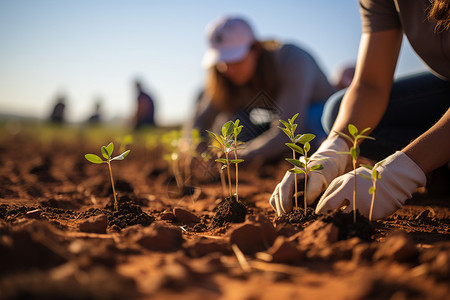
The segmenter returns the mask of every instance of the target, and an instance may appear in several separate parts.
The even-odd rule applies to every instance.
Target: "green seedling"
[[[235,159],[233,160],[235,164],[236,178],[236,198],[237,202],[239,200],[238,195],[238,165],[239,163],[245,161],[242,159],[238,159],[237,153],[239,149],[244,149],[239,147],[240,146],[244,144],[243,142],[237,140],[237,137],[240,133],[243,127],[242,125],[239,125],[240,120],[238,118],[233,124],[234,147],[234,153]]]
[[[112,154],[114,149],[114,145],[111,141],[107,146],[102,146],[101,149],[102,156],[107,160],[103,160],[98,156],[94,154],[86,154],[85,157],[87,160],[93,163],[100,164],[105,163],[108,165],[110,176],[111,182],[114,198],[114,205],[116,212],[118,209],[118,204],[116,196],[115,188],[114,183],[111,166],[111,161],[118,160],[123,160],[130,152],[130,150],[127,150],[118,156],[112,158]]]
[[[294,122],[298,115],[298,112],[290,119],[288,119],[288,123],[282,120],[279,121],[286,127],[284,128],[279,127],[289,138],[291,141],[291,143],[285,143],[293,152],[293,159],[285,159],[289,162],[295,167],[287,171],[294,173],[295,189],[295,207],[298,208],[297,189],[297,174],[303,173],[305,177],[304,182],[304,210],[306,216],[307,208],[307,203],[306,199],[307,191],[307,185],[308,175],[310,171],[319,170],[323,168],[321,164],[317,164],[311,167],[308,165],[313,161],[308,157],[308,153],[311,147],[310,143],[316,136],[312,134],[295,135],[295,131],[298,126]],[[296,158],[295,152],[303,156],[303,161]],[[300,143],[303,147],[298,146],[297,143]]]
[[[369,214],[369,219],[370,223],[372,221],[372,217],[374,204],[376,188],[376,183],[378,178],[379,179],[380,178],[380,174],[377,169],[384,161],[384,160],[379,162],[373,166],[365,165],[366,164],[361,164],[361,166],[371,171],[371,175],[370,177],[364,174],[358,174],[362,177],[372,181],[372,186],[370,187],[368,192],[372,195],[371,202],[371,204]]]
[[[368,136],[364,134],[370,130],[370,128],[366,128],[359,132],[357,128],[352,124],[348,124],[348,131],[351,136],[341,132],[335,132],[344,138],[351,142],[352,146],[349,150],[349,152],[337,152],[341,154],[346,154],[351,155],[354,174],[354,179],[353,202],[353,220],[356,224],[356,193],[357,181],[356,166],[360,151],[359,144],[361,140],[365,139],[369,139],[376,140],[372,137]]]
[[[221,170],[227,168],[228,178],[228,183],[229,193],[230,199],[232,196],[232,189],[231,180],[230,165],[233,164],[237,165],[245,160],[237,159],[237,154],[235,155],[235,159],[231,159],[230,156],[231,152],[235,152],[241,148],[235,147],[239,144],[235,138],[235,133],[239,134],[243,126],[239,126],[239,120],[236,120],[236,123],[229,121],[224,124],[221,129],[221,134],[217,134],[208,130],[206,130],[213,140],[219,146],[213,145],[208,146],[215,149],[222,153],[224,158],[219,157],[215,161],[222,164]],[[238,199],[238,191],[236,188],[236,199]],[[238,129],[235,128],[237,125]]]

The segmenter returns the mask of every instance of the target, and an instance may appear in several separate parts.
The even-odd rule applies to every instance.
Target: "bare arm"
[[[450,109],[448,109],[441,119],[432,127],[416,139],[401,151],[406,154],[422,169],[424,173],[427,173],[450,161]]]
[[[393,77],[402,41],[402,31],[398,29],[389,30],[362,34],[360,44],[355,74],[353,81],[343,99],[338,115],[331,132],[335,131],[346,132],[349,123],[353,124],[359,129],[363,129],[369,127],[373,129],[378,125],[386,109],[393,81]]]

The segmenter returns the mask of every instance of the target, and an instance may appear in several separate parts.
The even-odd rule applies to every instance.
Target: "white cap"
[[[248,23],[244,19],[236,17],[232,17],[226,16],[208,25],[206,30],[209,44],[209,48],[205,54],[202,61],[202,66],[208,68],[213,66],[220,62],[232,63],[243,59],[248,52],[251,46],[255,41],[255,37],[253,31]]]

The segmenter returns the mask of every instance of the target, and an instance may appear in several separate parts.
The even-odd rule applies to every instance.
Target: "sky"
[[[135,108],[135,98],[134,79],[140,79],[155,101],[156,121],[162,125],[177,125],[192,117],[195,98],[202,87],[206,73],[200,63],[207,46],[205,28],[208,23],[224,15],[239,15],[248,18],[259,40],[275,39],[285,43],[294,43],[312,54],[331,81],[341,66],[355,62],[361,31],[358,5],[356,0],[333,0],[311,1],[302,0],[278,1],[245,1],[169,0],[165,1],[141,0],[0,0],[0,114],[17,114],[42,118],[48,117],[58,95],[64,95],[67,100],[66,112],[69,122],[83,122],[92,114],[95,101],[101,100],[103,117],[108,120],[131,118]],[[397,76],[425,69],[405,39],[396,72]]]

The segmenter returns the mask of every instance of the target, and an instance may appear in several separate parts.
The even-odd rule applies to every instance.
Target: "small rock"
[[[39,219],[42,211],[41,209],[35,209],[33,210],[29,211],[24,215],[28,218],[33,219]]]
[[[287,263],[294,262],[299,260],[303,257],[303,252],[296,247],[296,243],[292,241],[288,241],[285,237],[279,236],[275,241],[271,248],[266,252],[272,256],[272,262]]]
[[[183,242],[182,234],[180,229],[176,227],[170,226],[165,225],[161,223],[154,223],[148,227],[143,228],[140,232],[137,233],[134,240],[136,243],[149,250],[160,251],[174,251],[180,249]]]
[[[335,225],[331,223],[327,223],[320,221],[315,221],[310,225],[300,232],[294,235],[289,238],[290,241],[296,241],[299,243],[300,249],[319,248],[327,248],[331,244],[338,240],[339,229]]]
[[[175,207],[177,208],[174,208],[173,213],[177,221],[182,223],[185,224],[198,223],[200,222],[200,218],[191,212],[185,209],[179,207]]]
[[[418,251],[415,242],[409,237],[402,233],[398,233],[400,234],[395,234],[389,237],[385,242],[380,245],[378,249],[375,253],[373,257],[375,261],[384,259],[393,260],[401,262],[410,260],[418,255]]]
[[[79,225],[79,229],[84,232],[95,233],[105,234],[106,233],[107,225],[107,219],[106,215],[102,214],[100,215],[94,216],[89,218],[85,220],[81,223]]]
[[[250,254],[268,249],[273,243],[277,235],[276,231],[272,224],[266,219],[262,216],[256,216],[253,220],[253,218],[248,219],[245,223],[236,227],[231,231],[230,236],[230,244],[236,244],[242,252],[246,254]]]

